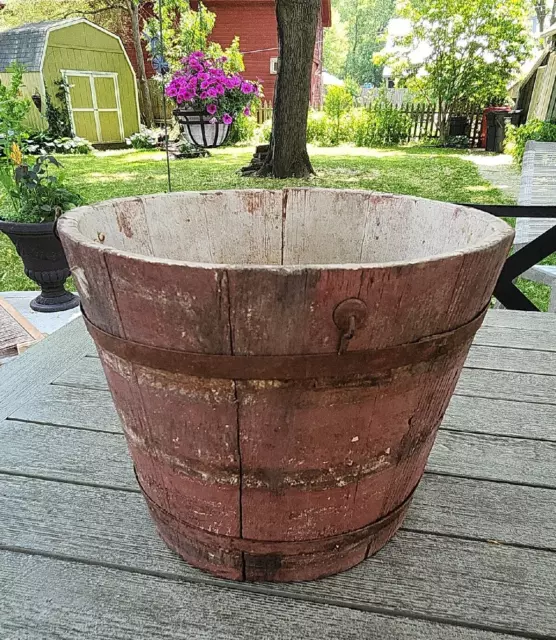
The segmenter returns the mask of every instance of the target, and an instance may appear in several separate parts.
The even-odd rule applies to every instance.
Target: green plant
[[[161,131],[159,131],[141,126],[140,132],[134,134],[125,142],[137,150],[147,150],[156,148],[161,136]]]
[[[546,122],[538,120],[532,120],[526,124],[518,127],[509,124],[506,130],[505,151],[511,155],[518,164],[522,164],[527,141],[556,142],[556,122]]]
[[[54,220],[60,214],[82,203],[82,197],[63,186],[60,176],[50,174],[50,165],[60,168],[63,166],[52,156],[43,155],[39,157],[31,167],[25,163],[18,146],[14,142],[9,161],[5,160],[0,170],[0,180],[12,203],[12,210],[6,217],[12,221],[27,223],[37,223]]]
[[[367,109],[363,110],[353,123],[354,141],[356,146],[365,147],[396,145],[408,141],[411,132],[412,120],[410,116],[402,112],[389,102],[386,97],[381,96],[378,100],[370,105]]]
[[[260,125],[256,127],[254,134],[254,141],[261,144],[270,142],[272,129],[272,119],[267,119]]]
[[[72,137],[72,130],[69,110],[67,98],[67,86],[62,78],[54,83],[57,88],[55,95],[58,104],[54,103],[49,92],[45,93],[46,113],[45,113],[48,124],[48,130],[53,138],[68,138]]]
[[[398,78],[409,88],[434,104],[439,114],[440,138],[444,139],[448,135],[450,114],[463,104],[485,105],[495,96],[507,96],[507,87],[530,53],[532,40],[528,23],[530,19],[530,5],[522,0],[405,0],[398,4],[398,16],[409,21],[408,35],[393,38],[392,45],[375,57],[375,62],[387,63],[392,69],[394,77]]]
[[[257,125],[256,119],[251,116],[246,116],[240,113],[234,120],[231,126],[231,128],[227,143],[229,145],[252,142],[254,138]]]
[[[324,112],[329,117],[333,124],[333,132],[331,139],[333,145],[339,144],[340,140],[341,121],[343,116],[353,108],[353,95],[346,87],[340,86],[331,86],[328,90],[324,102]]]
[[[32,155],[46,155],[54,153],[68,155],[86,155],[92,153],[93,147],[87,140],[79,137],[54,137],[50,131],[40,131],[29,134],[22,142],[26,152]]]
[[[24,66],[15,64],[7,69],[11,76],[9,85],[4,85],[0,80],[0,146],[4,155],[8,156],[9,150],[13,142],[20,143],[24,133],[24,121],[29,111],[31,104],[29,99],[22,97]]]

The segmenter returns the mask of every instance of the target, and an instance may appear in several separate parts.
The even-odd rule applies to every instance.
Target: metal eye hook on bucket
[[[367,319],[368,313],[367,306],[362,300],[355,298],[350,298],[342,302],[334,309],[333,318],[336,325],[342,333],[340,339],[338,351],[338,355],[344,354],[347,350],[350,342],[355,335],[356,330],[364,325]]]

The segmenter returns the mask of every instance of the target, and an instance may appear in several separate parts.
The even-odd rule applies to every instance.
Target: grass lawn
[[[249,148],[227,148],[214,151],[211,158],[172,161],[173,190],[201,190],[243,188],[274,188],[284,186],[311,186],[375,190],[455,202],[504,203],[508,201],[500,192],[481,178],[475,165],[462,157],[466,152],[425,148],[361,149],[341,147],[337,148],[313,148],[311,154],[317,176],[309,180],[287,180],[278,182],[270,179],[243,178],[237,174],[237,170],[248,163],[253,151]],[[92,156],[62,157],[68,185],[80,193],[90,203],[111,198],[161,192],[166,190],[166,167],[163,154],[159,152],[141,152],[124,150],[98,153]],[[23,273],[21,263],[10,242],[0,233],[0,291],[35,289],[34,285]],[[541,302],[545,293],[533,284],[536,301]]]

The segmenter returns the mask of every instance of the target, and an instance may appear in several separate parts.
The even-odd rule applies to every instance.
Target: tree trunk
[[[311,89],[311,81],[317,29],[321,0],[276,0],[276,10],[280,51],[280,66],[277,80],[274,103],[273,126],[269,152],[259,175],[280,178],[295,177],[304,178],[314,173],[307,151],[307,123]]]
[[[147,77],[142,46],[140,28],[140,13],[139,15],[140,3],[136,0],[127,0],[126,3],[131,20],[133,41],[137,59],[138,76],[138,80],[141,99],[141,113],[144,124],[148,127],[152,126],[154,118],[152,104]]]

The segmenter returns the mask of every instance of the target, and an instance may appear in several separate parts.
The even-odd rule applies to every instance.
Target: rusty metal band
[[[203,378],[245,380],[289,380],[335,378],[339,379],[369,375],[375,376],[387,374],[393,370],[435,360],[445,356],[469,342],[482,324],[487,307],[479,315],[469,322],[451,331],[427,337],[415,342],[367,351],[348,351],[340,355],[335,353],[323,354],[262,356],[254,355],[226,355],[194,353],[145,345],[109,334],[97,327],[83,314],[86,325],[97,347],[126,361],[153,369]]]
[[[270,547],[274,552],[286,555],[295,555],[312,552],[324,552],[328,550],[337,550],[339,545],[348,543],[352,544],[365,540],[390,524],[402,515],[409,506],[421,479],[417,483],[405,500],[384,516],[356,530],[348,531],[331,536],[302,540],[257,540],[246,538],[242,538],[218,534],[188,523],[178,518],[159,505],[146,492],[134,467],[135,477],[149,509],[158,525],[162,519],[166,526],[172,526],[176,532],[200,543],[227,552],[241,552],[255,554],[263,554],[268,553]]]

